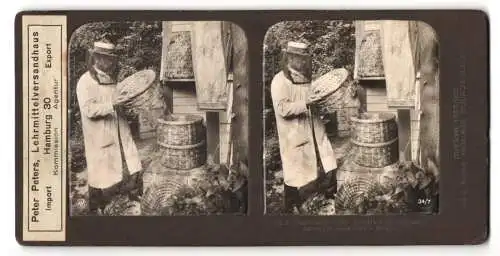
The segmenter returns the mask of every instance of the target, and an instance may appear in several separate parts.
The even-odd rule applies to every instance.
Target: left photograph
[[[85,23],[72,34],[68,47],[68,167],[70,216],[162,216],[232,214],[245,215],[247,210],[248,148],[248,106],[249,66],[247,41],[243,30],[233,23],[224,21],[151,21]]]

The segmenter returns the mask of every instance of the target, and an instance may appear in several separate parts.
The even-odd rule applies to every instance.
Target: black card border
[[[490,81],[490,28],[487,14],[479,10],[303,10],[187,11],[132,10],[112,11],[77,10],[71,11],[25,11],[18,13],[15,20],[16,154],[16,238],[21,245],[98,245],[163,246],[236,246],[267,245],[409,245],[452,244],[479,244],[485,242],[489,235],[489,173]],[[251,174],[249,180],[249,208],[246,216],[138,217],[67,217],[67,238],[65,242],[31,242],[22,240],[22,183],[22,124],[22,15],[67,15],[68,41],[73,31],[85,23],[98,21],[165,20],[219,20],[232,21],[245,31],[249,46],[250,66],[249,107],[249,152],[256,152],[248,157]],[[263,90],[262,45],[267,28],[283,20],[312,20],[336,20],[399,19],[424,21],[433,27],[439,36],[441,65],[440,105],[441,129],[440,146],[442,171],[441,178],[440,212],[436,215],[371,216],[264,216],[264,194],[262,159],[262,102]],[[467,90],[466,149],[467,154],[461,162],[451,160],[451,151],[453,140],[452,124],[453,90],[463,82]],[[459,169],[462,163],[466,163],[468,168],[464,170]]]

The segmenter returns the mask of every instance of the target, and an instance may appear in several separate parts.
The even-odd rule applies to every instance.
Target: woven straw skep
[[[194,77],[192,58],[191,39],[191,35],[190,31],[175,31],[177,32],[172,32],[168,39],[168,49],[166,53],[164,73],[165,77],[170,80],[183,79],[193,79]]]
[[[157,184],[153,185],[147,188],[142,199],[142,209],[143,215],[152,216],[159,215],[162,210],[163,209],[170,206],[169,203],[169,197],[181,186],[166,182]]]
[[[383,184],[387,183],[387,179],[393,178],[397,176],[399,172],[399,162],[386,166],[378,168],[372,167],[367,167],[361,166],[356,163],[351,160],[353,159],[349,159],[344,162],[337,172],[337,179],[339,187],[343,183],[350,180],[355,178],[362,177],[368,179],[372,179],[379,182]]]
[[[397,138],[388,142],[382,143],[371,144],[367,143],[362,143],[352,140],[352,158],[355,163],[362,166],[367,167],[372,167],[379,168],[387,166],[393,164],[399,160],[399,155],[398,140]]]
[[[158,143],[170,145],[193,145],[199,143],[205,139],[205,130],[203,126],[203,119],[201,116],[193,115],[170,115],[166,117],[158,119],[157,138]]]
[[[162,153],[162,157],[161,159],[162,165],[168,168],[186,170],[195,168],[203,165],[206,161],[207,156],[206,151],[206,144],[204,140],[198,143],[193,145],[186,145],[182,146],[170,145],[159,143]]]
[[[146,91],[152,86],[154,81],[155,81],[156,75],[155,71],[151,70],[143,70],[137,72],[118,83],[117,88],[117,93],[122,96],[124,96],[124,101],[129,101],[142,94]]]
[[[363,78],[378,77],[384,77],[384,70],[382,56],[381,38],[379,30],[374,30],[366,33],[363,39],[360,44],[359,49],[359,56],[358,75]]]
[[[316,80],[312,82],[311,87],[311,93],[316,96],[314,97],[320,99],[315,103],[315,108],[318,110],[320,114],[324,114],[331,113],[338,109],[339,103],[344,101],[345,94],[346,90],[345,82],[348,78],[349,74],[347,70],[343,68],[339,69],[335,69],[322,76]]]
[[[397,124],[395,120],[395,115],[388,113],[380,113],[372,114],[364,113],[356,117],[352,117],[353,127],[353,132],[351,140],[353,146],[352,149],[353,152],[352,159],[356,164],[366,167],[373,167],[378,168],[387,166],[399,161],[399,149]]]
[[[138,96],[122,104],[126,112],[130,115],[136,115],[142,112],[146,112],[151,110],[151,106],[152,107],[150,103],[154,100],[155,94],[155,89],[154,91],[153,88],[146,90],[145,92]]]
[[[157,88],[153,85],[156,78],[156,73],[152,70],[142,70],[126,78],[117,85],[117,96],[123,97],[121,103],[125,111],[130,114],[136,114],[142,110],[147,110],[151,108],[150,103],[152,102],[156,92],[153,88]]]
[[[329,115],[336,114],[338,135],[343,137],[350,135],[352,123],[351,117],[359,114],[360,105],[356,94],[357,83],[349,75],[349,73],[346,69],[342,68],[333,70],[313,82],[312,87],[312,92],[320,99],[312,107],[313,111],[321,115]]]
[[[361,177],[357,177],[347,181],[341,185],[336,195],[335,202],[335,207],[336,211],[341,212],[355,212],[359,209],[356,209],[364,199],[374,195],[378,192],[382,190],[382,188],[378,182],[372,179],[368,178]]]
[[[353,127],[353,135],[352,139],[357,142],[364,143],[383,143],[398,138],[398,128],[395,115],[390,113],[363,113],[362,115],[350,117],[355,124]]]

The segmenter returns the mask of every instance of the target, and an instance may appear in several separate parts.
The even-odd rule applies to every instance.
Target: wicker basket
[[[340,69],[335,69],[325,74],[312,82],[311,87],[312,93],[316,95],[317,97],[322,99],[326,98],[333,93],[335,93],[338,89],[342,87],[343,83],[348,79],[349,73],[346,69],[342,68],[338,68]]]
[[[351,117],[359,115],[359,106],[353,104],[346,106],[340,106],[338,103],[342,98],[346,89],[347,88],[340,88],[337,92],[333,94],[329,97],[315,106],[317,112],[321,115],[327,115],[336,114],[336,121],[337,125],[338,135],[342,137],[349,136],[352,130],[352,122]]]
[[[357,179],[367,179],[378,182],[384,185],[392,179],[394,179],[400,172],[399,167],[399,162],[380,168],[366,167],[361,166],[350,160],[347,160],[337,172],[337,183],[339,187],[343,184],[351,181]]]
[[[151,102],[154,96],[155,92],[153,84],[156,78],[156,74],[155,71],[146,69],[146,70],[139,71],[130,76],[126,78],[117,85],[116,90],[117,95],[121,96],[122,100],[121,102],[125,108],[126,111],[130,113],[137,113],[139,109],[143,109],[147,108],[147,103]]]
[[[398,129],[395,115],[390,113],[364,113],[357,116],[353,116],[351,117],[353,124],[353,130],[352,139],[357,142],[364,143],[382,143],[396,139],[398,136]]]
[[[169,207],[169,198],[172,194],[176,192],[179,187],[182,186],[176,183],[170,182],[165,182],[153,185],[147,188],[142,199],[142,211],[143,215],[150,216],[160,215],[161,211],[166,207]]]
[[[337,214],[346,215],[352,214],[356,211],[360,201],[367,197],[377,193],[381,188],[380,184],[373,179],[365,177],[357,177],[349,180],[340,185],[335,199],[335,209]]]
[[[157,138],[158,143],[167,145],[176,146],[193,145],[199,143],[205,139],[205,131],[202,123],[203,121],[202,116],[192,115],[170,115],[166,117],[158,119]]]
[[[132,99],[123,104],[123,107],[124,105],[126,111],[130,114],[138,114],[143,110],[149,110],[150,108],[150,104],[153,100],[155,95],[155,91],[153,87],[150,88],[143,93]]]
[[[129,76],[122,81],[118,83],[116,89],[116,93],[124,98],[123,101],[129,101],[142,94],[150,88],[153,84],[156,78],[156,74],[154,70],[145,69],[147,70],[142,70],[135,73]]]
[[[317,84],[313,86],[313,90],[318,90],[317,94],[322,98],[313,107],[313,111],[321,115],[328,115],[335,114],[336,116],[337,130],[338,136],[343,137],[349,136],[351,133],[352,122],[351,117],[359,115],[360,104],[358,99],[353,94],[355,87],[354,81],[348,75],[348,71],[344,69],[334,69],[338,73],[334,75],[333,71],[315,81]]]
[[[200,143],[189,145],[170,145],[162,143],[158,143],[162,152],[162,157],[161,159],[162,165],[168,168],[185,170],[192,169],[198,167],[202,165],[206,162],[206,150],[207,152],[205,141],[198,142]]]
[[[171,207],[172,202],[170,198],[177,193],[184,187],[195,188],[200,180],[205,180],[206,168],[202,167],[189,170],[189,171],[176,169],[162,168],[160,172],[150,174],[150,181],[146,183],[150,185],[145,187],[145,191],[141,201],[143,215],[152,216],[161,215],[163,210],[168,207]]]
[[[343,102],[347,91],[347,87],[341,86],[341,87],[327,97],[326,97],[322,99],[316,103],[315,107],[319,112],[321,114],[326,114],[334,112],[339,109],[341,104],[339,103]]]
[[[311,86],[311,90],[313,94],[317,97],[321,99],[315,104],[315,108],[319,111],[320,114],[326,114],[331,113],[335,111],[339,108],[341,102],[344,102],[348,86],[346,82],[348,79],[349,74],[346,69],[340,68],[342,69],[335,69],[331,71],[319,78],[312,82]]]
[[[399,161],[399,157],[398,138],[393,139],[393,140],[381,143],[364,143],[351,140],[352,144],[352,158],[355,163],[362,166],[367,167],[376,167],[378,168],[387,166]]]

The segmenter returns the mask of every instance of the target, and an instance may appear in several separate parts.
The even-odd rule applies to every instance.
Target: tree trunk
[[[231,24],[231,32],[233,44],[233,74],[234,88],[233,111],[235,115],[232,125],[232,138],[234,150],[232,155],[233,163],[237,163],[242,162],[247,164],[248,146],[248,99],[249,75],[249,55],[246,37],[244,32],[238,25]]]
[[[421,102],[422,113],[420,123],[421,164],[425,169],[438,172],[440,163],[439,158],[439,66],[438,62],[439,60],[437,36],[433,29],[425,23],[420,22],[417,24],[418,28],[417,40],[418,44],[417,48],[419,61],[418,66],[421,74],[420,78]]]

